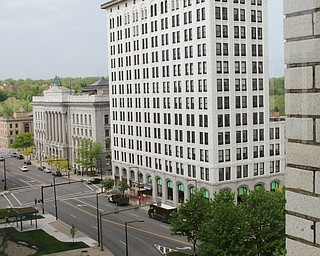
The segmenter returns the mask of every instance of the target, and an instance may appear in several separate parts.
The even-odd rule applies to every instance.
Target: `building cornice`
[[[105,3],[100,5],[100,9],[106,9],[116,4],[123,2],[125,0],[110,0]]]

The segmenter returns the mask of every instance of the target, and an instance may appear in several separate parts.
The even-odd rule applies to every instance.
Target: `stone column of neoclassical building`
[[[284,10],[285,20],[284,24],[285,50],[285,62],[286,66],[285,75],[287,130],[287,159],[286,182],[286,231],[287,237],[286,241],[287,255],[294,256],[306,255],[311,256],[320,255],[320,0],[284,0]]]

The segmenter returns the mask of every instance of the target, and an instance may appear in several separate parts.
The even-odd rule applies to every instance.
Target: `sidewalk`
[[[48,213],[41,215],[45,218],[41,219],[38,219],[37,223],[38,229],[41,229],[58,240],[65,242],[72,242],[73,240],[71,236],[70,231],[71,227],[65,223],[60,220],[56,220],[54,216]],[[79,231],[77,231],[75,237],[74,242],[84,242],[90,247],[77,250],[75,250],[50,254],[52,256],[59,256],[63,255],[70,256],[101,256],[99,255],[114,256],[108,249],[104,247],[104,251],[101,251],[96,241],[88,237]],[[36,228],[34,221],[32,226],[28,220],[23,223],[23,231],[35,230]],[[1,224],[0,228],[3,228],[5,224]],[[17,227],[17,230],[20,231],[20,227]]]

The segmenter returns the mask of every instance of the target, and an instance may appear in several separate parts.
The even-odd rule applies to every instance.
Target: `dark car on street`
[[[20,160],[23,160],[24,159],[23,155],[19,154],[19,156],[18,154],[16,158]]]
[[[113,203],[117,205],[118,206],[124,206],[129,204],[129,197],[127,195],[119,194],[116,194],[112,195],[108,197],[108,201]]]
[[[59,171],[52,171],[52,175],[57,177],[61,177],[62,175],[63,174]]]
[[[100,184],[102,181],[102,179],[98,178],[93,178],[89,180],[88,179],[87,184]]]
[[[31,165],[31,161],[29,160],[24,160],[24,164],[29,165]]]

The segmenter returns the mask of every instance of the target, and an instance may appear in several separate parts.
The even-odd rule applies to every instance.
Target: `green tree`
[[[113,179],[106,179],[101,182],[101,186],[105,188],[107,190],[108,190],[112,189],[115,183]]]
[[[263,188],[253,191],[245,196],[242,205],[244,209],[249,227],[249,234],[246,245],[249,255],[254,255],[265,256],[274,255],[274,251],[283,251],[285,248],[285,196],[284,189],[278,190],[275,192],[268,192]]]
[[[70,231],[71,236],[73,240],[74,243],[74,238],[76,234],[77,230],[74,224],[72,224]]]
[[[185,236],[193,245],[193,253],[195,256],[196,247],[198,239],[199,233],[201,231],[201,227],[206,218],[207,213],[211,206],[210,200],[204,197],[203,191],[199,191],[194,194],[190,196],[192,197],[188,201],[184,203],[179,207],[178,211],[173,213],[170,220],[171,231],[173,235]]]
[[[230,256],[247,255],[245,245],[245,238],[247,233],[243,209],[235,203],[235,197],[233,193],[227,189],[223,189],[216,193],[215,193],[212,205],[208,210],[208,214],[203,223],[199,237],[200,242],[201,240],[200,249],[200,255],[211,256],[211,255],[220,256]]]
[[[96,160],[100,158],[102,153],[102,147],[100,143],[101,142],[93,142],[92,140],[86,139],[79,144],[79,149],[78,147],[77,151],[79,155],[79,159],[76,162],[81,166],[92,172],[94,167],[96,168],[96,163],[92,160]]]
[[[130,187],[127,183],[126,181],[123,181],[119,182],[118,186],[120,191],[121,191],[124,196],[124,192],[130,188]]]
[[[11,145],[12,148],[20,148],[24,149],[30,147],[32,147],[34,145],[33,134],[29,132],[27,133],[23,133],[15,135],[13,142]]]
[[[22,152],[22,153],[30,158],[30,153],[31,155],[34,151],[35,150],[31,147],[27,147],[29,148],[25,148]]]
[[[285,92],[284,87],[284,77],[282,77],[276,78],[274,77],[269,79],[269,94],[270,96],[279,95],[284,95]]]

